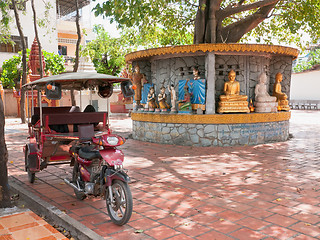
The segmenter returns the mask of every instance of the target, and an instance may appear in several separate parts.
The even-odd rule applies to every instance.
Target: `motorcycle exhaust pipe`
[[[77,187],[79,186],[77,186],[68,179],[64,179],[64,182],[67,183],[67,184],[75,189],[80,192],[83,192],[83,190],[79,188]]]

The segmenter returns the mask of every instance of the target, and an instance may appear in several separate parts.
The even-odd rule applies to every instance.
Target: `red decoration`
[[[32,72],[31,74],[34,75],[40,75],[40,70],[39,53],[39,46],[37,41],[36,38],[35,38],[31,47],[31,52],[30,52],[28,65]],[[45,63],[43,54],[41,54],[42,58],[43,74],[44,76],[44,73]]]

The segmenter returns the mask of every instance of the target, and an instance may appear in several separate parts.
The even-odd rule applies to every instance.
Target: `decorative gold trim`
[[[285,55],[290,56],[294,59],[298,58],[299,50],[290,47],[286,47],[275,45],[253,44],[235,44],[237,43],[231,44],[220,43],[216,44],[200,44],[186,45],[166,47],[149,49],[130,53],[125,56],[125,62],[131,62],[134,60],[156,56],[169,54],[188,53],[194,53],[198,51],[207,52],[254,52],[274,54]]]
[[[133,121],[151,122],[160,123],[195,124],[232,124],[255,123],[262,123],[284,121],[288,121],[291,116],[291,112],[280,112],[276,113],[261,113],[239,114],[218,114],[206,115],[172,114],[168,113],[168,114],[141,113],[132,113],[131,117]]]

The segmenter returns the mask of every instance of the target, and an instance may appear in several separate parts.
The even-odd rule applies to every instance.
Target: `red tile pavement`
[[[27,142],[25,125],[14,124],[12,119],[6,120],[6,139],[9,152],[9,175],[19,180],[24,187],[85,225],[107,239],[244,239],[320,239],[320,184],[319,180],[320,138],[320,111],[293,111],[290,130],[294,137],[287,142],[273,143],[255,146],[229,147],[189,147],[140,142],[130,139],[121,148],[125,155],[125,165],[133,181],[130,186],[134,199],[134,212],[130,221],[126,226],[119,227],[112,224],[106,212],[104,200],[93,198],[78,201],[75,197],[72,189],[63,182],[64,177],[71,177],[72,168],[68,165],[50,166],[36,175],[37,179],[34,184],[29,184],[24,169],[22,146]],[[131,120],[115,116],[111,118],[111,128],[126,135],[131,131]]]
[[[25,239],[40,240],[50,239],[51,240],[67,240],[67,238],[50,225],[44,220],[32,212],[28,210],[20,213],[11,213],[8,215],[4,215],[0,216],[0,240],[21,240]]]

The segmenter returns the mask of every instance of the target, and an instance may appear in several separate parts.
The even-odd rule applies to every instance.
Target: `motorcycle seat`
[[[79,156],[82,158],[89,160],[95,159],[96,158],[100,158],[101,156],[99,152],[99,150],[89,150],[85,148],[81,148],[79,151]]]

